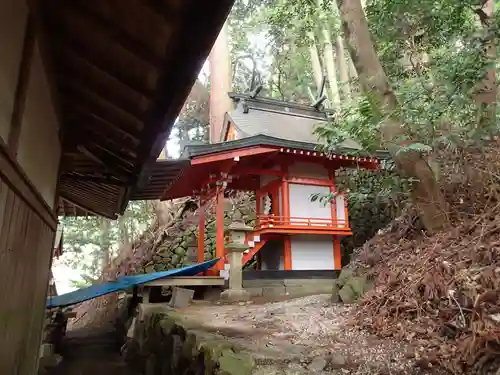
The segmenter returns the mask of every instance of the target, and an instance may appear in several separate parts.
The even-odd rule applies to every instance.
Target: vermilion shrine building
[[[334,172],[341,167],[357,167],[375,169],[380,164],[376,158],[350,155],[361,147],[355,142],[348,140],[341,144],[335,154],[328,156],[319,151],[317,137],[314,133],[314,127],[327,121],[328,114],[313,107],[238,94],[230,94],[235,104],[235,110],[226,114],[220,143],[186,146],[179,160],[160,161],[148,189],[164,189],[160,199],[165,200],[196,195],[200,200],[200,207],[213,198],[216,202],[216,256],[224,258],[224,198],[228,191],[250,191],[256,194],[256,225],[246,238],[249,249],[243,256],[243,264],[247,263],[257,254],[258,268],[262,270],[339,270],[341,266],[340,242],[342,237],[352,234],[348,218],[347,202],[344,194],[336,190]],[[198,262],[204,261],[204,215],[200,214]],[[311,201],[311,194],[326,194],[332,192],[337,193],[333,201],[326,204]],[[217,271],[224,270],[224,259],[215,266]]]

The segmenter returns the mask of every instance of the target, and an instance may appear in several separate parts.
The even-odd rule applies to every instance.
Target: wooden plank
[[[156,287],[161,286],[165,287],[170,286],[223,286],[225,282],[224,277],[210,276],[192,276],[190,277],[174,277],[157,280],[152,281],[144,284],[143,283],[144,287]]]
[[[24,200],[55,232],[57,225],[57,219],[54,212],[48,205],[23,172],[18,163],[11,158],[4,143],[0,139],[0,178]]]
[[[22,121],[30,78],[31,67],[33,58],[35,41],[35,33],[33,16],[29,13],[26,21],[25,34],[17,84],[15,95],[13,112],[11,118],[11,125],[8,140],[9,151],[14,155],[17,154],[19,139],[21,132]]]
[[[18,192],[2,174],[0,178],[0,283],[4,289],[0,295],[0,329],[2,333],[0,337],[0,374],[30,374],[36,372],[40,336],[43,322],[45,302],[45,295],[47,291],[49,276],[49,269],[54,231]]]

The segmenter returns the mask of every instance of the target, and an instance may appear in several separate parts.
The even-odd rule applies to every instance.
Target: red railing
[[[343,219],[321,218],[291,217],[279,216],[274,215],[270,215],[261,215],[257,216],[256,226],[256,230],[262,229],[290,227],[297,228],[326,229],[348,229],[348,221]]]

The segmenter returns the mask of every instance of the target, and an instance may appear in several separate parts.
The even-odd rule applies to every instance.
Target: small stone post
[[[222,292],[221,295],[221,299],[233,302],[249,300],[250,296],[248,292],[242,288],[242,263],[243,253],[248,250],[248,246],[245,243],[246,232],[252,231],[254,229],[241,222],[233,222],[228,229],[230,242],[225,247],[228,253],[229,259],[229,289]]]

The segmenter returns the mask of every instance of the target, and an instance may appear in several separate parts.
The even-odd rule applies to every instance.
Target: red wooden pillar
[[[204,258],[204,247],[205,225],[205,208],[203,204],[204,203],[201,198],[200,200],[199,225],[198,237],[198,241],[197,258],[198,263],[203,263],[205,259]]]
[[[282,179],[281,187],[282,197],[282,209],[283,223],[286,225],[291,223],[289,221],[290,217],[290,205],[289,192],[288,173],[286,173]],[[284,270],[292,270],[291,242],[291,239],[289,235],[284,237]],[[283,173],[288,171],[288,167],[283,164],[282,169]]]
[[[342,268],[341,263],[341,246],[340,241],[341,243],[341,237],[339,236],[333,236],[333,241],[334,261],[334,268],[335,270],[339,270]]]
[[[331,210],[331,225],[334,227],[338,227],[339,223],[337,221],[336,202],[335,198],[332,198],[330,202]],[[329,189],[333,197],[334,192],[335,194],[336,189],[334,183],[334,172],[330,172],[329,175],[329,179],[332,181],[333,185],[331,185]]]
[[[215,265],[215,269],[220,271],[224,269],[224,259],[222,259],[224,256],[224,189],[220,186],[216,196],[216,258],[221,258],[221,260]]]

